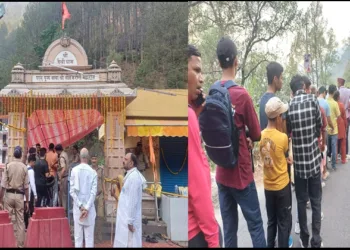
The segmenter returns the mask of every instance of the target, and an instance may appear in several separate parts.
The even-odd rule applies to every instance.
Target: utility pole
[[[306,29],[306,37],[305,35],[306,39],[306,53],[308,54],[309,53],[308,48],[308,21],[306,17],[306,15],[305,15]]]
[[[316,85],[318,89],[319,78],[318,69],[318,64],[316,56],[318,51],[317,50],[317,33],[316,19],[318,14],[319,5],[319,1],[317,1],[316,6],[316,12],[314,22],[314,37],[315,41],[314,39],[315,44],[314,45],[315,51],[314,55],[315,53],[315,60],[316,66],[315,70],[316,76]]]

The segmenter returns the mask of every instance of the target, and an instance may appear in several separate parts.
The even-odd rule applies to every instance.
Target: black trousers
[[[190,240],[189,239],[188,248],[208,248],[208,244],[202,231],[195,236],[195,237]],[[223,238],[222,237],[222,232],[220,227],[218,224],[219,230],[219,244],[222,249]]]
[[[29,218],[33,216],[32,215],[34,211],[34,196],[33,192],[31,192],[30,199],[29,204],[28,202],[29,207],[29,211],[27,212],[24,211],[24,217],[25,227],[27,230],[29,223]]]
[[[267,236],[267,248],[274,248],[277,231],[278,228],[278,246],[281,248],[289,248],[288,244],[292,219],[291,208],[291,190],[290,183],[285,187],[281,190],[275,191],[271,191],[265,190],[266,203],[266,207],[268,219]]]
[[[309,243],[309,237],[310,237],[307,225],[307,219],[306,204],[309,199],[311,204],[312,212],[312,230],[311,247],[320,248],[322,240],[320,236],[321,222],[321,208],[322,194],[321,177],[319,172],[316,176],[305,179],[295,176],[295,190],[298,206],[298,214],[300,229],[300,237],[303,243],[304,247],[308,247]]]
[[[291,174],[291,165],[289,164],[287,164],[287,166],[289,178],[290,182],[289,180],[290,185],[289,185],[290,187],[290,191],[291,189],[291,183],[292,185]],[[292,227],[292,216],[291,218],[289,232],[290,236],[291,235]],[[291,190],[290,201],[291,210],[292,212],[292,192]],[[294,167],[293,170],[294,172]],[[295,177],[295,174],[294,175]]]
[[[47,186],[36,186],[37,192],[37,196],[38,196],[37,200],[36,207],[46,207],[48,205],[49,197]]]

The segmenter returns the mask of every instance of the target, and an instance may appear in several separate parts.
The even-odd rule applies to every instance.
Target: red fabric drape
[[[36,146],[34,145],[39,142],[42,146],[48,148],[49,143],[62,144],[63,147],[66,147],[81,139],[103,124],[104,120],[102,115],[96,110],[70,110],[66,111],[58,110],[37,110],[29,117],[28,122],[27,139],[28,137],[28,147]]]

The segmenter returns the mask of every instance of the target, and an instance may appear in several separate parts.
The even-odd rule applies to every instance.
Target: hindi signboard
[[[62,82],[89,82],[99,81],[99,74],[82,74],[84,75],[78,74],[55,74],[51,75],[32,75],[32,82],[53,82],[57,83]]]
[[[69,51],[61,51],[56,57],[54,61],[54,64],[62,65],[63,66],[65,65],[70,66],[74,66],[78,65],[77,60],[73,53],[72,53]]]

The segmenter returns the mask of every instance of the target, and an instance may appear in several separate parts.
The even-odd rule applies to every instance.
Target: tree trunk
[[[102,4],[100,1],[99,6],[100,4],[100,9],[99,24],[99,28],[100,32],[99,33],[100,38],[99,40],[98,38],[100,47],[99,50],[99,67],[101,70],[102,62],[102,56],[103,40],[103,17]]]
[[[84,21],[84,2],[81,2],[81,12],[82,16],[81,14],[82,26],[82,45],[85,49],[85,29],[86,25]]]
[[[142,3],[142,2],[140,3],[141,7],[140,13],[141,15],[140,32],[140,49],[141,59],[141,63],[143,62],[144,56],[143,50],[144,40],[144,30],[145,20],[145,16],[143,10],[144,12],[145,5],[148,3]]]
[[[113,5],[112,12],[113,10],[112,14],[112,18],[113,26],[112,24],[113,29],[112,33],[113,39],[112,37],[113,41],[112,39],[113,43],[113,47],[112,45],[113,51],[114,51],[116,47],[116,21],[117,19],[115,9],[116,2],[112,2],[112,7]]]

